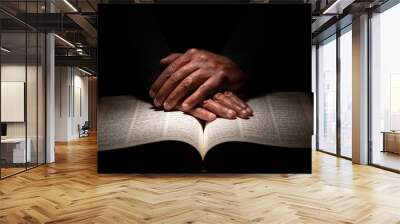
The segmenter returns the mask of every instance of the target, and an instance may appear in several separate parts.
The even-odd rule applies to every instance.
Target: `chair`
[[[89,132],[90,126],[89,121],[85,121],[85,122],[81,127],[78,123],[78,126],[79,138],[84,137],[85,137],[89,136]]]

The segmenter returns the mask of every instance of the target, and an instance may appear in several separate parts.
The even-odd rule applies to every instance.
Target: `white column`
[[[316,126],[317,128],[316,119],[317,112],[316,109],[316,103],[317,105],[316,98],[316,73],[317,75],[316,66],[317,68],[316,63],[317,63],[316,58],[316,46],[314,45],[312,45],[312,84],[313,102],[314,107],[313,110],[313,130],[314,130],[311,141],[312,141],[312,149],[315,150],[316,150]]]
[[[55,161],[55,147],[54,143],[55,125],[55,57],[54,50],[55,46],[54,41],[54,35],[49,33],[46,38],[46,50],[47,48],[46,57],[47,62],[46,73],[46,147],[46,163],[50,163]]]
[[[354,163],[363,164],[368,164],[368,15],[361,15],[360,17],[353,19],[352,30],[352,49],[353,53],[352,58],[353,65],[352,67],[353,71],[352,84],[352,93],[353,97],[352,104],[352,159]]]
[[[54,36],[51,32],[46,35],[46,163],[50,163],[55,162],[55,147],[54,143],[55,127],[55,43]],[[51,1],[46,1],[47,12],[54,12],[54,7]]]

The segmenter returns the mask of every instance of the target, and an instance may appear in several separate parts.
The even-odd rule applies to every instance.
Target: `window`
[[[17,19],[10,15],[0,12],[0,45],[1,49],[0,56],[0,84],[1,96],[0,100],[1,122],[1,132],[2,137],[0,147],[0,178],[4,178],[37,166],[45,162],[45,61],[46,55],[45,50],[46,38],[43,32],[27,25],[30,21],[24,22]],[[41,5],[44,5],[44,1],[18,2],[18,5],[23,13],[42,13]],[[11,3],[1,1],[0,6],[6,6]]]
[[[318,142],[317,149],[332,153],[336,153],[336,125],[336,79],[337,75],[336,68],[336,36],[333,36],[319,45],[317,55],[318,53],[318,81],[317,85],[318,97],[318,135],[317,140]]]
[[[348,158],[352,158],[352,27],[351,24],[341,30],[337,34],[330,37],[318,45],[317,56],[317,63],[318,67],[317,78],[317,113],[318,117],[317,125],[318,129],[317,146],[319,150],[327,152]]]
[[[381,13],[374,14],[371,20],[371,76],[370,119],[371,123],[370,128],[370,136],[372,143],[370,156],[373,164],[393,169],[400,170],[400,81],[400,65],[399,61],[400,55],[400,28],[398,24],[400,20],[400,3]]]
[[[342,31],[340,38],[340,154],[345,157],[352,158],[352,38],[351,25]]]

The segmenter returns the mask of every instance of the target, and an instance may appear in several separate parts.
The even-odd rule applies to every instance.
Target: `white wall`
[[[56,67],[55,102],[55,121],[56,125],[55,138],[56,141],[67,141],[79,138],[78,125],[83,125],[88,119],[88,77],[77,69],[72,67]]]
[[[76,138],[79,134],[77,128],[78,124],[83,125],[85,121],[88,121],[88,77],[86,76],[82,76],[82,73],[77,70],[75,68],[74,80],[73,84],[74,88],[73,96],[74,100],[74,109],[75,113],[73,113],[72,126],[72,130],[71,134]],[[77,92],[80,91],[80,93]],[[78,110],[80,109],[81,111]]]
[[[1,80],[4,81],[20,81],[25,82],[26,68],[24,63],[24,65],[14,64],[9,64],[7,65],[2,65],[1,68]],[[25,137],[25,122],[10,122],[12,123],[7,123],[7,137]],[[3,110],[6,108],[0,108]],[[30,70],[30,68],[27,69]]]
[[[25,136],[30,139],[32,152],[32,158],[36,158],[33,160],[35,163],[37,158],[39,158],[39,163],[44,163],[44,144],[45,146],[44,137],[45,133],[44,128],[45,124],[44,115],[44,88],[42,68],[41,66],[38,67],[30,65],[26,66],[23,64],[14,63],[12,64],[3,64],[1,67],[1,81],[11,81],[24,82],[26,85],[26,105],[22,109],[24,114],[26,112],[27,117],[26,121],[20,122],[7,122],[7,137],[12,138],[24,138]],[[1,108],[3,111],[9,108]],[[38,151],[39,157],[35,156]],[[6,95],[1,97],[7,97]]]
[[[18,81],[25,82],[26,69],[25,64],[21,65],[22,64],[10,64],[6,65],[2,65],[1,68],[1,81]],[[25,135],[25,123],[23,122],[13,122],[11,123],[7,123],[7,133],[8,137],[24,137]],[[32,67],[28,67],[28,71],[32,69]],[[32,74],[29,71],[28,74]],[[3,110],[6,108],[0,108]]]
[[[69,98],[68,94],[70,81],[69,68],[65,67],[56,67],[55,70],[55,141],[68,141],[69,124],[68,126],[69,108]]]
[[[32,112],[34,111],[36,112],[37,103],[36,86],[36,66],[28,66],[17,64],[6,64],[1,66],[1,81],[11,81],[26,82],[25,78],[26,74],[29,82],[27,89],[27,108],[28,132],[28,137],[30,137],[29,134],[34,132],[36,137],[36,126],[37,114]],[[25,137],[25,122],[7,122],[7,133],[8,137]],[[0,109],[4,110],[7,108],[2,108]],[[32,125],[31,122],[35,122]],[[32,131],[29,129],[32,128]]]

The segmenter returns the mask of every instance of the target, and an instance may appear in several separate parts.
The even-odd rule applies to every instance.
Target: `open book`
[[[285,164],[291,168],[281,172],[309,172],[311,165],[311,142],[313,113],[312,115],[312,99],[309,94],[297,92],[284,92],[280,93],[273,93],[249,100],[248,104],[254,109],[254,116],[249,119],[239,119],[231,120],[219,118],[209,123],[204,123],[191,116],[178,111],[168,112],[155,110],[151,104],[132,96],[114,96],[101,98],[99,106],[99,131],[98,136],[99,164],[98,162],[99,172],[149,171],[162,172],[213,171],[218,172],[249,171],[253,172],[264,171],[264,167],[268,167],[282,160],[281,164],[267,171],[280,172],[279,167],[285,168]],[[299,170],[291,169],[295,166],[303,166]]]

